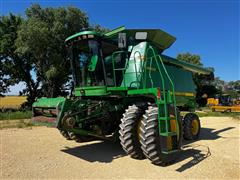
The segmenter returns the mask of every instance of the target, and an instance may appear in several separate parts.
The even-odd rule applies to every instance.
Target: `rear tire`
[[[186,114],[183,120],[183,136],[185,140],[195,140],[199,138],[200,131],[201,127],[199,117],[194,113],[189,113],[187,114]]]
[[[136,159],[143,159],[144,157],[144,155],[141,149],[140,138],[139,136],[140,122],[142,118],[141,118],[143,113],[141,109],[135,105],[128,107],[123,115],[123,117],[121,120],[120,128],[119,132],[120,136],[119,135],[120,142],[124,151],[133,158]]]

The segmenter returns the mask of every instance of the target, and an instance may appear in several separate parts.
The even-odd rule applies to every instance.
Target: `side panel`
[[[129,60],[128,65],[125,72],[124,76],[124,80],[122,82],[121,87],[126,87],[135,88],[139,87],[140,83],[142,79],[143,71],[143,62],[147,43],[146,42],[142,42],[137,45],[133,47]]]
[[[176,105],[179,106],[184,106],[193,108],[195,105],[196,86],[193,80],[192,73],[181,68],[176,66],[165,63],[164,65],[174,85],[176,98]],[[145,73],[146,74],[141,77],[146,77],[146,80],[143,78],[141,86],[142,88],[144,86],[144,82],[146,82],[146,89],[147,88],[153,88],[160,87],[162,91],[164,89],[163,84],[165,86],[165,90],[169,90],[172,91],[171,85],[159,60],[156,62],[155,58],[145,60],[146,65],[146,69]],[[159,63],[160,73],[158,70],[158,65]],[[163,80],[163,82],[161,78],[161,74],[162,74]]]

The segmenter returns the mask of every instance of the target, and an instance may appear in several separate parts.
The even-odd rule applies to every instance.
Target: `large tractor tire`
[[[195,140],[199,138],[200,131],[201,127],[199,118],[196,114],[192,113],[187,113],[189,114],[186,114],[183,120],[183,136],[185,140]]]
[[[133,106],[129,106],[128,109],[126,109],[122,119],[121,120],[120,128],[119,132],[120,136],[119,137],[121,145],[125,152],[133,158],[136,159],[143,159],[144,157],[144,155],[141,149],[140,139],[139,135],[140,131],[140,122],[142,118],[143,111],[138,107],[135,105],[131,105]]]
[[[158,107],[153,106],[149,106],[148,110],[146,110],[146,113],[142,116],[144,117],[140,129],[141,133],[140,137],[141,147],[145,156],[154,164],[157,165],[166,165],[173,161],[175,159],[176,155],[173,154],[169,155],[163,154],[161,151],[161,144],[159,132],[158,121]],[[180,147],[181,137],[181,123],[179,120],[178,124],[180,125],[180,129],[179,131],[180,133],[178,142]],[[169,110],[170,116],[175,114],[174,112],[174,108],[170,107]],[[179,117],[180,120],[180,117],[179,112],[177,112]]]

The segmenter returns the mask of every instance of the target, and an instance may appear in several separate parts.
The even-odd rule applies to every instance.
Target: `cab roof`
[[[173,36],[167,33],[162,30],[158,29],[125,29],[124,25],[120,27],[115,29],[111,31],[104,34],[96,32],[97,31],[92,31],[86,30],[88,31],[82,31],[75,34],[69,37],[64,41],[67,42],[71,40],[74,40],[81,36],[88,35],[92,35],[105,38],[107,39],[111,39],[117,41],[118,37],[118,33],[126,33],[128,38],[129,37],[135,38],[135,34],[138,32],[146,32],[147,34],[147,38],[143,41],[148,41],[153,43],[157,46],[156,47],[163,51],[164,50],[170,47],[176,40],[177,39]]]

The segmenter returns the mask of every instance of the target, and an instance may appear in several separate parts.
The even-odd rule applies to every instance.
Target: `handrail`
[[[175,92],[175,88],[173,82],[168,73],[162,59],[160,55],[156,55],[156,54],[153,48],[151,47],[150,46],[146,53],[148,56],[148,54],[149,48],[152,51],[153,56],[151,58],[151,62],[153,57],[154,58],[157,65],[157,67],[159,71],[159,73],[161,77],[163,88],[164,105],[164,113],[166,118],[167,112],[166,99],[167,99],[165,91],[165,82],[161,72],[161,70],[158,62],[157,60],[158,58],[160,62],[165,74],[166,74],[167,78],[170,83],[172,91],[172,98],[174,107],[174,111],[176,119],[178,118],[178,116],[176,108],[176,103]],[[168,132],[168,123],[166,123],[166,129]],[[177,123],[176,122],[177,128],[177,129],[179,128]],[[150,63],[150,67],[151,69],[151,65]]]
[[[157,61],[156,54],[153,48],[150,46],[147,50],[146,55],[148,56],[149,51],[151,51],[153,55],[151,58],[155,57],[154,58],[156,63],[161,79],[162,86],[163,90],[163,94],[164,100],[163,98],[164,104],[164,113],[166,118],[167,116],[167,110],[166,99],[167,101],[165,87],[165,83],[160,67],[158,62]],[[167,132],[168,130],[168,124],[167,122],[165,126],[166,130]],[[159,130],[160,132],[160,127]]]
[[[117,70],[121,70],[119,69],[115,69],[115,61],[114,60],[116,59],[114,59],[117,54],[126,53],[125,51],[115,51],[112,55],[112,62],[113,72],[114,86],[116,87],[117,86],[116,83],[116,75],[115,71]],[[127,65],[125,63],[125,67],[123,68],[121,68],[121,69],[123,76],[124,86],[126,86],[125,81],[125,77],[123,71],[127,69],[126,68],[128,64],[128,60],[127,63]]]
[[[140,85],[140,80],[138,78],[138,72],[139,74],[142,72],[139,71],[140,72],[137,71],[136,60],[136,56],[135,56],[138,52],[139,56],[140,59],[141,60],[141,56],[142,58],[140,51],[135,51],[133,56],[134,56],[134,62],[135,70],[137,81]],[[140,66],[141,71],[143,71],[143,68],[142,63],[140,60]],[[138,89],[139,89],[138,85],[137,88]]]
[[[174,106],[175,108],[176,106],[176,102],[175,93],[175,89],[174,84],[167,71],[164,64],[162,59],[160,55],[157,55],[157,56],[159,59],[161,63],[165,73],[172,87],[172,91],[173,101]],[[176,107],[175,110],[175,116],[177,114],[176,109]]]
[[[124,73],[123,71],[126,70],[129,65],[129,60],[126,62],[128,63],[126,63],[124,68],[121,68],[115,69],[115,56],[122,53],[127,53],[124,51],[117,51],[113,53],[112,56],[112,60],[113,72],[113,76],[115,88],[117,86],[116,81],[116,75],[115,71],[117,70],[121,70],[122,72],[123,77],[124,87],[126,87],[126,85]],[[133,61],[134,59],[135,72],[137,80],[138,81],[133,81],[136,82],[140,83],[138,75],[140,72],[141,71],[137,71],[136,59],[136,55],[138,52],[140,59],[141,57],[141,53],[139,51],[135,51],[134,54]],[[142,70],[143,68],[142,61],[140,64],[140,69]],[[138,85],[137,88],[138,89],[139,89]]]
[[[161,63],[165,73],[172,87],[172,96],[173,100],[174,110],[176,121],[177,121],[178,117],[179,119],[176,107],[176,103],[175,90],[174,84],[167,71],[164,64],[162,59],[160,55],[157,55],[157,58],[158,56]],[[178,123],[176,123],[177,128],[176,128],[178,132],[179,127]]]

